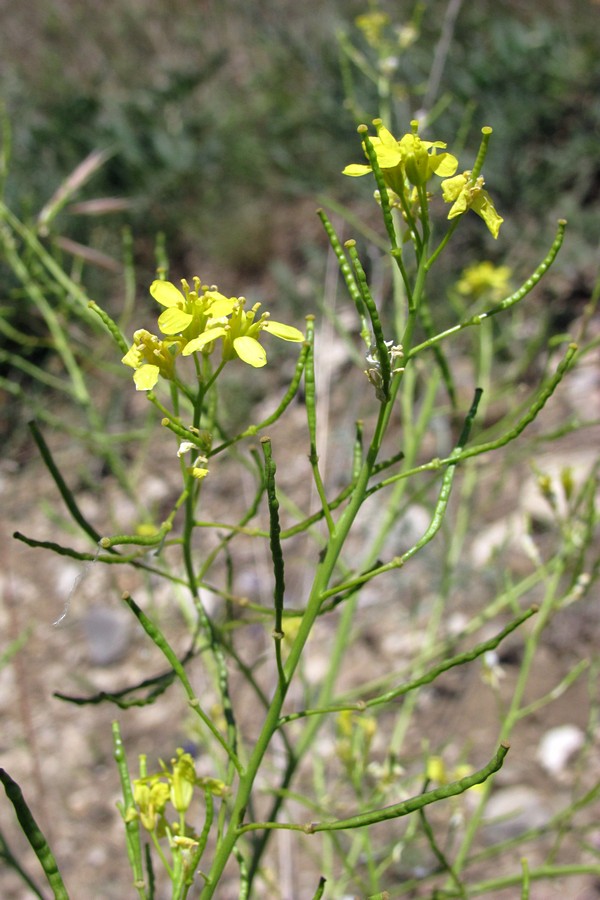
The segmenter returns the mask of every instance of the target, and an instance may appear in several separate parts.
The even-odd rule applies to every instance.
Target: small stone
[[[544,826],[552,818],[552,811],[538,792],[526,786],[515,786],[501,789],[492,795],[486,807],[484,833],[485,839],[490,843],[495,843],[516,837],[532,829]]]
[[[88,646],[88,653],[91,664],[99,666],[108,666],[114,664],[123,658],[129,645],[131,631],[129,618],[120,611],[110,608],[95,606],[88,611],[83,618],[83,627]]]
[[[564,775],[570,759],[583,745],[585,738],[584,733],[578,726],[567,724],[553,728],[546,732],[540,741],[537,752],[537,758],[548,773],[560,780]]]

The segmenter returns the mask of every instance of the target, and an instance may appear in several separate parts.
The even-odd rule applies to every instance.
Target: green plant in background
[[[355,310],[355,333],[363,341],[364,368],[372,415],[356,425],[353,451],[333,496],[320,467],[317,433],[314,320],[308,315],[305,332],[272,320],[257,302],[248,310],[244,298],[230,297],[197,278],[178,287],[163,276],[152,283],[150,293],[162,308],[155,333],[138,328],[130,346],[108,313],[94,306],[133,375],[136,390],[145,393],[178,444],[171,457],[181,470],[181,493],[160,526],[102,538],[81,512],[37,428],[35,438],[76,524],[97,544],[93,554],[16,535],[32,546],[44,546],[76,559],[139,568],[189,592],[194,606],[191,653],[181,660],[171,646],[167,626],[152,617],[126,593],[122,599],[169,664],[169,676],[144,681],[147,703],[178,681],[197,720],[202,749],[211,762],[212,775],[198,775],[191,755],[179,748],[170,764],[150,773],[142,755],[139,778],[131,779],[118,723],[114,725],[115,751],[123,788],[122,813],[135,888],[140,898],[153,897],[158,864],[172,885],[172,897],[216,897],[237,863],[240,896],[258,896],[271,834],[278,828],[323,839],[323,871],[315,896],[333,886],[335,897],[347,886],[377,897],[382,890],[411,891],[419,878],[394,879],[395,846],[379,846],[370,835],[376,824],[415,815],[438,864],[422,878],[447,881],[438,896],[467,896],[477,889],[466,870],[493,775],[502,765],[515,724],[547,699],[524,705],[523,692],[541,629],[556,611],[587,591],[599,568],[587,565],[595,526],[590,479],[577,508],[583,519],[559,555],[536,569],[536,578],[546,589],[540,606],[521,608],[517,600],[526,588],[511,584],[462,628],[470,649],[449,649],[443,642],[444,589],[441,593],[410,671],[375,685],[366,682],[349,696],[336,686],[343,670],[351,662],[349,636],[360,609],[361,592],[389,573],[398,573],[443,530],[458,470],[466,468],[462,485],[463,511],[478,474],[468,462],[510,444],[532,423],[582,351],[570,343],[556,368],[494,437],[473,439],[483,392],[478,388],[466,410],[455,383],[446,344],[468,330],[479,330],[523,301],[551,266],[563,242],[564,221],[544,259],[518,289],[500,298],[509,273],[483,263],[469,266],[455,288],[458,296],[471,296],[478,307],[439,331],[428,302],[428,274],[448,248],[464,216],[473,209],[496,238],[503,222],[483,184],[483,170],[492,129],[484,128],[475,164],[457,177],[458,161],[443,142],[422,140],[417,123],[399,140],[377,119],[375,137],[365,125],[359,128],[367,164],[347,166],[345,174],[373,177],[392,262],[398,273],[391,322],[377,306],[355,240],[341,244],[325,212],[319,212]],[[533,630],[525,631],[525,656],[514,695],[502,718],[497,746],[488,748],[488,762],[478,768],[466,761],[451,778],[433,753],[420,773],[405,774],[394,767],[409,732],[418,692],[450,670],[490,656],[503,640],[535,615]],[[268,361],[261,341],[266,333],[302,345],[294,376],[274,413],[234,435],[226,432],[219,390],[228,363],[260,370]],[[287,413],[303,382],[306,409],[306,441],[317,507],[291,508],[277,476],[278,447],[265,432]],[[231,452],[240,465],[242,442],[261,434],[262,458],[253,450],[249,460],[256,482],[254,499],[237,521],[203,522],[203,496],[219,473],[218,457]],[[235,595],[236,538],[246,533],[269,544],[272,605]],[[426,807],[461,795],[482,784],[478,809],[454,849],[444,848],[425,815]],[[231,631],[202,599],[207,588],[269,627],[273,646],[268,664],[245,659],[242,618]],[[385,558],[389,529],[417,497],[428,497],[429,523],[408,549]],[[452,447],[442,456],[420,461],[428,431],[442,401],[441,386],[461,422]],[[306,594],[293,606],[286,598],[286,573],[299,535],[312,543]],[[304,677],[307,644],[328,620],[334,625],[324,680],[311,686]],[[368,771],[372,740],[400,698],[407,698],[391,729],[387,762],[375,777]],[[337,725],[337,772],[312,757],[318,733]],[[186,673],[187,662],[200,655],[220,711],[217,716]],[[378,505],[377,523],[357,554],[354,542],[357,523],[373,497]],[[253,728],[248,731],[232,681],[233,671],[245,682],[253,697]],[[332,779],[351,788],[351,798],[339,804],[328,790],[318,791]],[[473,644],[472,635],[500,613],[505,619],[492,636]],[[101,699],[124,707],[136,701],[140,685]],[[314,768],[314,796],[301,797],[291,786]],[[208,526],[221,535],[210,552],[199,538]],[[288,815],[291,800],[306,806],[310,819]],[[530,870],[528,878],[554,877],[560,866]],[[465,530],[457,528],[448,556],[459,553]],[[268,527],[251,524],[265,507]],[[288,702],[293,686],[301,688],[301,701]],[[282,447],[279,470],[293,464]],[[501,878],[485,884],[488,894],[501,887]],[[229,574],[218,584],[221,556]],[[577,666],[564,683],[579,677],[586,666]],[[576,871],[597,872],[598,866],[582,864]],[[417,832],[410,826],[403,840],[409,844]],[[275,755],[283,753],[284,765],[274,766]],[[260,799],[266,783],[271,802]],[[22,817],[33,844],[38,839]],[[98,698],[63,698],[96,703]],[[54,877],[54,863],[43,868]]]

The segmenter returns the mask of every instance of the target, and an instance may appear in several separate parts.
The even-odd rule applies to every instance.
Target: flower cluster
[[[191,755],[178,748],[176,757],[170,760],[170,768],[161,761],[161,771],[150,775],[146,772],[146,759],[143,754],[140,758],[140,778],[133,780],[133,796],[136,807],[128,810],[126,817],[128,821],[138,818],[147,831],[156,833],[158,837],[181,834],[185,828],[184,817],[191,804],[196,787],[208,790],[216,796],[222,796],[227,791],[224,783],[215,779],[197,776]],[[169,802],[179,817],[179,822],[169,822],[166,815],[166,809]]]
[[[305,336],[296,328],[270,320],[267,311],[256,317],[261,304],[257,303],[249,310],[245,309],[245,297],[227,297],[219,292],[217,288],[203,285],[198,277],[193,278],[193,288],[183,279],[181,290],[170,282],[155,280],[150,287],[150,294],[164,308],[158,319],[158,328],[164,337],[159,337],[145,330],[135,331],[133,344],[122,359],[124,364],[134,369],[134,380],[137,390],[144,391],[153,389],[160,377],[172,380],[175,374],[175,358],[180,355],[186,357],[198,352],[207,355],[212,353],[217,343],[222,342],[222,363],[237,358],[256,368],[264,366],[267,360],[266,353],[259,340],[260,332],[265,331],[287,341],[302,342]]]
[[[397,140],[379,119],[372,121],[377,133],[370,140],[378,165],[390,194],[389,199],[392,206],[402,209],[416,200],[417,191],[424,188],[433,175],[443,178],[441,186],[444,200],[452,205],[448,215],[449,221],[471,209],[483,219],[492,235],[496,239],[503,220],[496,210],[489,194],[484,188],[484,178],[469,171],[455,175],[458,165],[457,157],[446,151],[446,143],[439,141],[425,141],[418,135],[418,121],[411,121],[412,131]],[[345,167],[343,174],[353,177],[357,177],[373,172],[370,164],[352,164]],[[359,132],[366,133],[366,126],[360,126]],[[364,155],[370,156],[363,141]]]
[[[449,770],[442,757],[433,755],[428,758],[426,769],[426,775],[429,781],[441,786],[446,785],[454,781],[458,781],[473,774],[473,767],[466,763],[458,764]],[[477,784],[468,789],[467,792],[477,793],[481,793],[483,789],[483,784]]]
[[[416,187],[422,187],[435,174],[441,177],[447,177],[455,174],[459,161],[452,154],[445,152],[446,144],[440,141],[431,142],[422,140],[418,134],[418,121],[411,121],[412,131],[398,140],[383,125],[381,120],[377,119],[373,121],[378,135],[370,139],[386,185],[398,196],[405,192],[406,181]],[[372,165],[351,164],[345,167],[343,174],[353,177],[358,177],[372,172]]]
[[[354,779],[366,770],[370,747],[377,731],[377,720],[372,716],[364,714],[357,714],[352,710],[343,710],[337,716],[337,727],[338,735],[336,743],[336,754],[351,776]]]
[[[488,260],[473,264],[465,269],[456,284],[457,291],[463,296],[476,300],[483,297],[495,300],[499,300],[510,292],[510,281],[513,271],[507,266],[503,265],[497,266]]]
[[[498,237],[500,226],[504,220],[497,212],[489,193],[483,189],[484,181],[482,176],[473,179],[470,170],[442,181],[442,192],[445,201],[453,204],[448,215],[448,219],[454,218],[471,209],[483,219],[494,238]]]

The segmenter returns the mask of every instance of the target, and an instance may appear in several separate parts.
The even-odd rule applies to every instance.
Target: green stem
[[[559,220],[556,235],[550,250],[531,276],[513,294],[496,304],[492,309],[474,316],[444,331],[412,348],[409,352],[405,350],[405,355],[407,359],[416,355],[423,350],[429,348],[450,336],[468,327],[481,324],[481,322],[515,305],[527,296],[537,284],[554,261],[563,243],[566,224],[566,220]],[[426,268],[430,268],[428,263]]]
[[[127,813],[135,808],[133,793],[125,751],[118,722],[114,721],[112,725],[114,757],[118,768],[123,796],[123,803],[121,811],[125,825],[127,853],[134,877],[134,886],[138,893],[140,900],[146,900],[147,896],[143,868],[139,821],[137,816],[128,817]]]
[[[571,876],[586,875],[600,877],[600,865],[592,863],[588,864],[575,864],[558,866],[544,865],[529,870],[528,877],[530,882],[542,880],[548,880],[550,884],[556,883],[559,879]],[[493,894],[511,887],[520,887],[523,882],[523,873],[496,878],[474,883],[469,885],[469,896],[473,897],[485,894]],[[461,897],[455,890],[446,888],[443,893],[444,898]],[[562,896],[567,896],[564,892]]]
[[[55,900],[69,900],[69,896],[62,879],[54,856],[43,833],[34,818],[19,786],[4,769],[0,768],[0,779],[5,789],[6,795],[12,804],[22,830],[35,853],[41,865],[54,896]]]
[[[492,134],[492,128],[488,126],[485,126],[481,129],[482,137],[475,162],[472,169],[471,178],[471,182],[474,183],[481,173],[487,152],[490,138]]]
[[[561,380],[573,365],[577,350],[576,345],[570,344],[565,356],[558,365],[555,373],[542,387],[537,397],[526,413],[513,428],[496,440],[474,445],[461,451],[460,455],[454,458],[458,462],[501,448],[516,439],[537,416],[556,389]],[[403,479],[408,478],[420,472],[435,471],[451,462],[452,455],[441,459],[436,459],[383,480],[369,490],[374,493],[391,484]]]
[[[358,601],[358,594],[344,606],[333,646],[329,656],[327,671],[320,689],[318,700],[318,706],[329,704],[342,663],[349,643]],[[268,815],[269,821],[276,821],[286,796],[287,791],[300,762],[303,760],[308,748],[312,747],[318,730],[325,720],[318,717],[309,721],[301,736],[293,741],[293,752],[289,752],[287,765],[280,783],[280,787]],[[261,860],[271,833],[269,830],[264,830],[254,844],[250,872],[250,884],[252,882]],[[285,731],[281,735],[285,737]]]
[[[340,518],[322,559],[318,565],[306,608],[297,634],[284,667],[285,680],[278,680],[271,704],[244,773],[240,779],[238,790],[230,815],[229,825],[221,843],[216,852],[206,885],[200,896],[202,900],[213,897],[222,873],[237,841],[254,782],[273,735],[277,729],[288,686],[297,667],[307,640],[321,607],[324,592],[332,576],[344,543],[363,501],[368,482],[383,439],[386,406],[382,405],[370,447],[358,478],[349,504]]]
[[[394,805],[360,814],[356,816],[327,822],[321,822],[299,825],[289,823],[257,822],[240,827],[239,833],[266,828],[302,831],[307,834],[366,827],[413,813],[432,803],[462,794],[467,790],[486,781],[501,768],[510,747],[506,744],[501,744],[495,755],[485,767],[460,780],[441,786],[433,790],[425,792]]]
[[[44,895],[22,866],[17,858],[15,857],[1,831],[0,832],[0,860],[7,867],[15,871],[31,892],[36,897],[40,900],[45,900]]]
[[[50,450],[35,422],[31,421],[28,426],[44,462],[54,481],[73,519],[86,534],[97,544],[101,539],[101,535],[90,525],[81,512],[72,493],[68,487],[55,463]]]
[[[447,871],[450,878],[453,882],[458,892],[458,896],[463,900],[467,900],[468,896],[464,886],[454,871],[450,863],[438,844],[435,837],[434,832],[425,814],[424,808],[419,809],[419,816],[422,828],[429,843],[431,849],[443,870]]]
[[[129,594],[125,593],[122,598],[125,603],[129,607],[153,642],[164,655],[175,672],[186,693],[190,705],[213,735],[224,750],[238,772],[242,775],[243,769],[239,760],[233,750],[220,733],[212,721],[211,717],[204,712],[187,676],[184,667],[162,633],[145,614]]]
[[[266,489],[270,521],[270,546],[274,577],[274,600],[275,622],[272,635],[275,643],[276,662],[279,680],[283,684],[285,680],[281,655],[281,645],[284,635],[282,624],[285,586],[284,569],[284,560],[280,538],[279,503],[277,496],[275,481],[276,465],[272,457],[271,442],[268,437],[262,437],[261,442],[265,460],[265,471]]]
[[[315,708],[294,713],[282,717],[281,725],[288,723],[307,716],[319,716],[347,710],[365,711],[370,708],[389,703],[427,684],[434,682],[440,675],[449,670],[472,661],[497,648],[502,641],[539,610],[535,606],[530,608],[513,620],[495,636],[477,645],[472,649],[448,658],[419,677],[408,682],[399,687],[366,701],[362,700],[351,703],[342,703],[327,707]]]
[[[227,448],[250,436],[257,434],[278,420],[297,394],[308,355],[309,351],[309,345],[305,342],[302,347],[294,375],[287,391],[274,412],[268,416],[258,424],[250,426],[238,435],[224,442],[208,452],[206,456],[210,457],[218,454]],[[307,321],[315,319],[311,316],[307,316]]]
[[[500,732],[500,740],[507,741],[519,719],[524,695],[530,678],[531,668],[541,635],[556,604],[556,592],[564,571],[564,559],[554,572],[546,589],[545,596],[540,606],[535,624],[525,643],[523,658],[509,708],[504,715]],[[464,866],[483,817],[491,785],[491,782],[484,790],[478,805],[470,818],[462,841],[455,857],[454,869],[458,874]]]
[[[383,174],[378,162],[377,155],[369,136],[367,126],[361,125],[358,129],[359,134],[361,134],[366,152],[378,187],[383,218],[390,242],[391,247],[393,251],[398,249],[398,244],[387,188]]]
[[[362,326],[361,334],[368,332],[368,321],[362,298],[361,292],[356,281],[355,275],[349,262],[339,239],[331,223],[323,210],[321,208],[318,213],[331,245],[337,260],[339,268],[351,298],[354,302]]]
[[[352,262],[364,305],[367,310],[371,323],[379,365],[378,370],[381,381],[380,392],[381,396],[377,397],[384,402],[388,400],[391,374],[390,355],[386,344],[378,311],[368,285],[366,275],[356,251],[356,242],[352,240],[345,244]]]
[[[314,363],[314,324],[311,318],[307,323],[307,342],[309,350],[304,371],[305,395],[305,403],[310,444],[310,450],[309,457],[314,481],[321,504],[322,512],[325,518],[330,535],[334,532],[335,526],[327,499],[324,486],[319,467],[319,459],[317,445],[316,385]]]

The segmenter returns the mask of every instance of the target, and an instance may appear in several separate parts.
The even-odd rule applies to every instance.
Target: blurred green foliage
[[[318,296],[323,264],[315,265],[315,247],[325,245],[313,211],[322,193],[357,206],[355,188],[338,175],[345,164],[361,158],[355,125],[385,111],[392,129],[401,134],[415,115],[432,123],[423,136],[446,140],[465,168],[472,163],[484,123],[495,128],[484,174],[506,223],[499,241],[494,243],[473,216],[439,267],[432,291],[441,298],[473,256],[501,262],[509,245],[513,270],[527,270],[541,255],[559,215],[569,219],[567,239],[545,299],[551,300],[558,329],[566,326],[592,285],[600,222],[600,56],[597,1],[591,0],[402,0],[306,0],[266,0],[242,5],[235,0],[115,1],[109,10],[84,2],[34,0],[14,7],[0,35],[0,51],[4,64],[2,98],[12,137],[4,142],[6,205],[35,232],[68,273],[117,315],[132,304],[136,286],[150,282],[154,270],[156,233],[163,232],[173,273],[197,271],[211,280],[228,281],[231,291],[262,291],[266,272],[290,304],[306,305],[294,294],[300,268]],[[0,262],[3,281],[2,317],[24,337],[19,347],[4,330],[2,342],[31,359],[48,344],[44,323],[23,308],[24,285]],[[38,214],[89,154],[106,150],[106,158],[44,229]],[[384,13],[377,39],[356,25],[356,16]],[[124,225],[134,234],[129,266],[122,270]],[[95,261],[67,243],[72,240],[104,256]],[[25,245],[19,249],[34,279],[31,254]],[[86,209],[85,200],[118,201]],[[375,212],[365,184],[365,208]]]
[[[596,4],[587,0],[548,3],[487,0],[476,3],[439,1],[367,4],[337,0],[240,3],[180,0],[168,7],[156,0],[135,4],[118,0],[107,13],[90,2],[49,4],[36,0],[13,10],[0,41],[7,72],[3,92],[14,134],[12,171],[6,188],[9,205],[23,215],[35,212],[70,171],[93,149],[112,148],[115,152],[87,190],[127,198],[134,204],[127,216],[140,240],[166,229],[170,251],[178,255],[200,242],[203,254],[228,259],[246,243],[265,243],[240,255],[249,268],[264,266],[269,252],[269,209],[291,197],[319,191],[356,151],[353,116],[345,101],[336,35],[343,31],[367,58],[371,49],[353,25],[355,17],[369,8],[384,11],[390,19],[385,35],[390,51],[380,65],[393,69],[391,105],[399,129],[424,107],[438,116],[436,131],[475,150],[481,124],[492,124],[496,133],[486,172],[505,211],[520,210],[514,228],[521,235],[525,223],[534,244],[541,220],[562,215],[579,218],[585,236],[596,221],[595,201],[600,191],[600,163],[596,149],[600,123],[600,59]],[[98,238],[98,227],[79,218],[68,225],[80,239]],[[377,87],[362,95],[360,109],[368,117],[377,113]],[[406,26],[412,22],[422,34],[414,42],[407,39]],[[573,244],[573,255],[586,256],[586,241]],[[437,74],[431,70],[434,59],[442,66]],[[444,28],[451,40],[444,47]]]
[[[469,15],[457,30],[457,39],[452,50],[453,93],[459,102],[476,101],[475,120],[484,117],[494,128],[494,150],[486,171],[505,210],[521,210],[515,230],[522,228],[524,215],[528,218],[528,238],[534,243],[541,222],[550,217],[566,216],[579,239],[568,241],[569,262],[582,264],[597,247],[598,205],[600,198],[600,155],[597,148],[600,135],[600,38],[598,28],[598,6],[589,1],[542,4],[513,4],[516,14],[510,15],[511,5],[486,2],[470,5]]]
[[[325,171],[337,170],[336,155],[326,164],[326,148],[345,137],[339,120],[342,98],[337,66],[336,23],[361,5],[334,1],[304,4],[179,2],[167,6],[155,0],[136,5],[120,0],[107,13],[89,3],[52,5],[34,0],[33,9],[16,8],[9,31],[2,36],[2,58],[11,60],[11,70],[3,89],[14,134],[12,172],[7,188],[8,203],[25,215],[34,212],[48,196],[49,186],[56,185],[94,148],[113,148],[115,153],[91,186],[97,194],[125,196],[134,204],[128,217],[139,240],[165,229],[171,253],[178,255],[199,240],[207,254],[218,253],[220,239],[229,245],[237,216],[252,219],[251,212],[266,214],[265,202],[321,187]],[[80,236],[87,231],[83,222],[69,224]]]
[[[484,171],[502,211],[509,214],[503,232],[504,244],[518,236],[528,257],[543,245],[546,224],[561,216],[569,218],[569,232],[561,267],[586,265],[597,247],[600,189],[600,34],[598,28],[599,5],[593,0],[570,0],[542,3],[535,0],[484,0],[474,3],[456,1],[408,3],[405,23],[414,22],[421,36],[404,50],[398,48],[411,37],[398,29],[398,3],[384,1],[371,5],[387,13],[390,25],[382,32],[392,49],[391,35],[396,34],[397,53],[383,57],[379,65],[392,67],[391,103],[400,131],[411,117],[422,118],[424,111],[435,123],[430,134],[443,137],[456,152],[465,144],[464,163],[469,165],[477,148],[481,125],[491,125],[495,132]],[[370,93],[359,97],[362,111],[377,103],[375,85]],[[363,40],[363,52],[368,53],[367,41]],[[472,233],[481,235],[481,229],[471,229]]]

